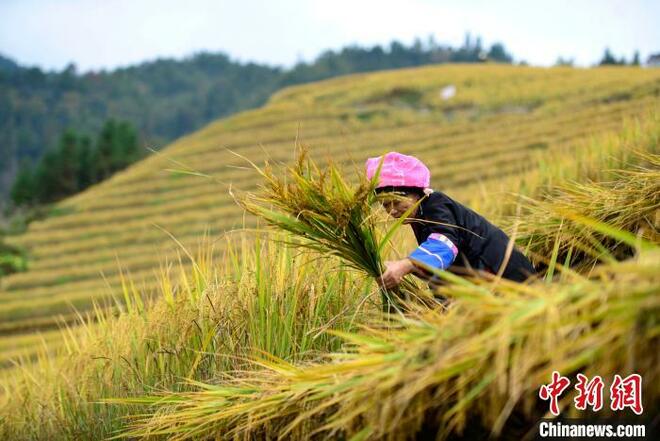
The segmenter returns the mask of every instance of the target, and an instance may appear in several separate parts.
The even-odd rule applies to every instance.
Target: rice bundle
[[[375,188],[377,184],[378,174],[370,181],[363,175],[359,177],[356,186],[347,183],[336,166],[331,163],[322,171],[308,156],[306,150],[302,149],[294,165],[287,168],[288,179],[276,176],[268,165],[263,169],[254,166],[265,180],[258,194],[249,194],[238,202],[249,212],[263,219],[270,225],[290,233],[301,241],[288,241],[289,245],[305,247],[325,255],[337,256],[349,266],[377,279],[382,273],[384,268],[382,257],[383,248],[396,229],[401,225],[406,216],[401,217],[379,240],[375,218],[372,207],[376,200]],[[411,279],[405,279],[398,287],[390,290],[381,288],[383,312],[400,311],[399,299],[420,299],[424,296]]]
[[[621,233],[635,236],[654,243],[660,243],[660,155],[650,152],[635,154],[636,165],[619,170],[611,171],[612,179],[606,182],[566,182],[535,200],[527,198],[526,211],[520,220],[518,231],[518,241],[538,256],[552,256],[552,260],[563,262],[580,270],[588,270],[598,263],[629,258],[634,254],[635,246],[621,239]],[[590,219],[607,228],[594,229],[584,218]]]

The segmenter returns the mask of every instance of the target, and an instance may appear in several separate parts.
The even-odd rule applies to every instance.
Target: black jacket
[[[422,199],[416,217],[411,224],[418,243],[422,244],[433,233],[441,233],[455,244],[459,252],[450,270],[458,268],[470,268],[497,273],[503,263],[509,241],[509,237],[500,229],[472,210],[457,202],[441,192],[436,191]],[[519,251],[514,247],[503,274],[504,278],[519,281],[523,281],[535,272],[534,268],[529,260]],[[446,225],[439,225],[432,222],[439,222]]]

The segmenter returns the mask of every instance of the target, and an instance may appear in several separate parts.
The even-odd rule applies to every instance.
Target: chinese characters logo
[[[629,407],[636,415],[641,415],[643,411],[642,400],[642,377],[638,374],[632,374],[624,378],[616,374],[609,389],[610,410],[619,411]],[[577,382],[574,387],[578,393],[573,401],[576,409],[585,410],[589,407],[596,412],[602,409],[604,404],[603,395],[605,384],[601,376],[595,376],[591,379],[580,373],[577,376]],[[570,386],[571,382],[567,377],[563,377],[559,372],[553,371],[550,384],[543,384],[539,390],[539,397],[543,400],[549,401],[549,410],[554,416],[559,416],[559,399],[562,393]]]

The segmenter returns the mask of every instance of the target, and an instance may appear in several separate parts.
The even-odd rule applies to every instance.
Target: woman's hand
[[[410,273],[415,269],[414,265],[410,259],[407,258],[395,261],[385,261],[386,270],[377,280],[380,286],[389,289],[396,287],[401,281],[404,276]]]

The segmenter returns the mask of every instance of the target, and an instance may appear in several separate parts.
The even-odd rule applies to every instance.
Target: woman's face
[[[398,194],[390,193],[382,196],[381,202],[386,211],[393,217],[398,219],[409,209],[416,204],[419,199],[418,195],[410,194],[404,195]],[[410,223],[409,219],[415,216],[417,210],[416,208],[404,222],[405,223]]]

